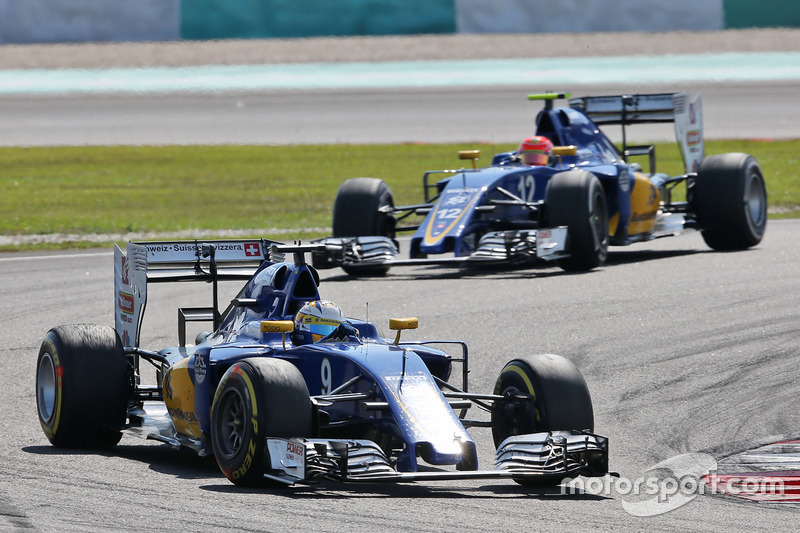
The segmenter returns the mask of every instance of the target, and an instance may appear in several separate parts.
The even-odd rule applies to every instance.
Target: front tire
[[[116,445],[122,436],[120,430],[126,421],[128,394],[128,365],[120,339],[113,328],[107,326],[82,324],[55,327],[46,334],[39,351],[36,376],[36,392],[37,408],[40,424],[49,441],[56,447],[100,449]]]
[[[767,221],[767,192],[762,172],[755,158],[745,153],[728,153],[706,157],[701,163],[693,188],[693,197],[699,226],[704,240],[710,248],[717,250],[740,250],[754,246],[760,242],[764,235]]]
[[[347,179],[339,189],[334,202],[332,227],[333,237],[347,237],[376,236],[387,237],[394,240],[396,236],[396,218],[389,212],[394,206],[393,196],[389,187],[383,180],[365,177]],[[351,266],[342,268],[350,275],[384,275],[390,270],[388,266],[373,266],[367,267]]]
[[[392,214],[380,211],[384,208],[394,208],[394,202],[390,187],[381,179],[363,177],[347,179],[340,187],[334,202],[332,229],[334,237],[379,236],[395,239],[395,220]]]
[[[603,264],[608,254],[609,236],[608,209],[604,190],[597,177],[587,171],[573,170],[555,174],[550,180],[545,193],[546,219],[550,227],[567,226],[568,230],[566,250],[570,257],[558,261],[559,266],[566,271],[588,271]]]
[[[495,384],[494,394],[506,396],[522,395],[528,398],[497,402],[491,416],[493,437],[496,448],[509,436],[561,430],[581,430],[594,431],[593,409],[588,387],[581,373],[573,363],[562,356],[551,354],[519,357],[509,362],[502,370]],[[542,477],[538,480],[518,480],[518,483],[528,486],[552,486],[562,482],[562,477]]]
[[[229,480],[240,486],[256,486],[265,484],[264,474],[267,470],[266,437],[309,437],[312,432],[312,405],[305,382],[299,370],[287,361],[271,358],[247,358],[233,365],[223,375],[212,402],[211,425],[211,437],[214,454],[219,467]]]

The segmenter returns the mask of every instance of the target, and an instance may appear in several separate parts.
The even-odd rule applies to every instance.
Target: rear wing
[[[622,126],[623,155],[647,155],[646,147],[628,146],[626,138],[626,126],[634,124],[659,123],[674,123],[676,137],[687,173],[696,171],[704,156],[704,147],[702,123],[701,95],[697,94],[693,100],[689,92],[665,93],[610,96],[591,96],[569,99],[570,107],[580,110],[592,119],[598,126],[618,124]]]
[[[147,299],[148,283],[186,281],[201,281],[213,283],[213,308],[179,309],[179,320],[204,320],[213,321],[216,329],[219,319],[217,284],[219,280],[249,279],[263,262],[268,259],[270,246],[279,242],[260,240],[167,241],[128,243],[125,253],[115,244],[114,253],[115,327],[124,347],[138,347],[141,325]]]

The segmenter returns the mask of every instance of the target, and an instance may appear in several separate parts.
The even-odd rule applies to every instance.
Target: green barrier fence
[[[725,28],[730,29],[769,27],[800,27],[800,3],[796,0],[723,0]]]
[[[181,35],[183,39],[282,38],[326,36],[383,35],[446,33],[455,33],[455,0],[210,0],[181,0]]]

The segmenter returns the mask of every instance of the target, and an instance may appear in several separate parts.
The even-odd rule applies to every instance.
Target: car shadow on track
[[[646,262],[693,255],[700,253],[707,253],[711,251],[691,250],[684,249],[682,250],[630,250],[610,252],[604,264],[606,266]]]
[[[323,282],[374,281],[390,280],[395,281],[428,280],[483,279],[520,279],[547,278],[557,276],[590,275],[610,266],[661,260],[692,255],[705,252],[698,250],[685,250],[636,250],[614,251],[610,252],[603,266],[597,269],[580,272],[567,272],[555,266],[541,266],[537,267],[528,265],[497,267],[485,267],[457,268],[445,266],[421,266],[415,267],[403,266],[393,267],[387,275],[377,276],[352,276],[342,273],[323,278]]]
[[[328,481],[324,481],[319,484],[284,487],[243,488],[228,484],[201,486],[202,490],[223,493],[261,493],[298,500],[306,498],[351,499],[363,498],[374,499],[418,499],[425,498],[448,499],[494,499],[498,497],[549,500],[606,500],[608,497],[569,490],[565,490],[560,487],[534,488],[522,487],[510,481],[508,485],[496,484],[475,486],[474,484],[459,485],[458,481],[450,481],[437,484],[385,483],[344,484]]]
[[[445,266],[422,266],[416,267],[400,266],[394,268],[384,276],[352,276],[343,273],[329,277],[323,278],[323,282],[345,282],[357,280],[366,282],[387,280],[394,281],[421,280],[488,279],[518,279],[541,278],[569,274],[556,267],[541,267],[535,268],[528,266],[509,267],[456,268]]]
[[[33,446],[22,448],[24,452],[41,455],[78,456],[87,456],[91,455],[121,458],[146,464],[151,470],[182,479],[199,479],[218,478],[223,482],[225,478],[218,467],[213,457],[201,457],[192,452],[181,450],[176,450],[164,444],[149,443],[151,444],[120,444],[107,450],[71,449],[58,448],[51,446]]]

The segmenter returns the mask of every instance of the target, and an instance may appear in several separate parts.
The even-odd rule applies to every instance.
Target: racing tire
[[[588,387],[581,373],[573,363],[562,356],[551,354],[536,355],[520,357],[507,363],[500,373],[495,385],[494,394],[503,395],[514,393],[530,396],[525,402],[499,403],[500,407],[493,409],[491,417],[493,438],[496,448],[509,436],[560,430],[581,430],[594,431],[594,420],[592,403]],[[515,480],[526,486],[551,486],[559,484],[564,478],[558,476],[546,476],[536,480]]]
[[[382,180],[376,178],[360,177],[346,180],[339,188],[334,202],[332,228],[333,237],[382,236],[394,240],[396,236],[395,226],[396,218],[390,213],[380,212],[381,208],[394,207],[394,200],[389,186]],[[342,267],[349,275],[382,275],[388,272],[389,266],[377,267]]]
[[[546,221],[550,227],[564,226],[568,228],[566,251],[569,257],[558,260],[559,266],[566,271],[588,271],[603,264],[608,254],[609,236],[608,209],[605,193],[599,179],[588,171],[572,170],[555,174],[549,182],[545,194]]]
[[[129,393],[128,365],[122,344],[115,330],[109,326],[81,324],[54,327],[46,334],[39,351],[36,374],[36,396],[38,417],[42,428],[49,441],[55,446],[66,448],[102,449],[116,445],[121,438],[121,429],[126,422]]]
[[[313,414],[310,396],[302,375],[296,367],[287,361],[273,358],[248,358],[234,364],[224,374],[218,386],[212,403],[211,422],[211,438],[213,451],[218,465],[225,476],[236,485],[250,487],[271,484],[264,476],[268,468],[267,437],[308,437],[312,435],[313,425]]]
[[[707,245],[714,250],[741,250],[757,245],[762,239],[765,232],[767,220],[767,193],[762,171],[754,157],[743,153],[728,153],[708,156],[701,162],[693,187],[693,202],[696,210],[698,226]]]

